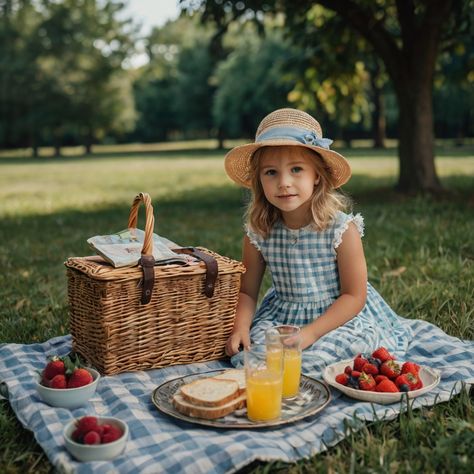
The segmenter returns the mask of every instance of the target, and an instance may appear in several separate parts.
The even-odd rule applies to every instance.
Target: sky
[[[125,10],[126,13],[133,18],[136,23],[140,22],[143,24],[141,32],[143,35],[147,35],[154,26],[161,26],[168,20],[177,18],[179,14],[178,0],[126,0],[128,6]]]
[[[132,18],[135,24],[143,24],[140,33],[142,37],[146,37],[151,31],[154,26],[162,26],[166,21],[176,19],[179,15],[180,10],[178,6],[178,0],[126,0],[127,7],[124,10],[122,16],[126,18]],[[136,45],[137,53],[128,61],[123,65],[126,67],[137,68],[144,65],[148,62],[148,57],[144,52],[143,42],[138,41]]]

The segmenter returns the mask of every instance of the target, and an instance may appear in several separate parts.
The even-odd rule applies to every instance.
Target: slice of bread
[[[177,411],[187,416],[201,418],[211,420],[220,418],[232,413],[236,410],[245,407],[246,395],[241,395],[225,404],[215,407],[200,406],[189,402],[183,398],[182,394],[179,392],[173,396],[172,402]]]
[[[207,378],[199,379],[184,385],[180,387],[179,393],[184,400],[189,403],[197,406],[214,408],[226,405],[233,400],[239,397],[239,385],[237,381],[220,379],[212,377]]]
[[[218,375],[214,376],[214,378],[226,380],[234,380],[238,383],[239,387],[239,395],[245,394],[246,390],[245,369],[229,369]]]

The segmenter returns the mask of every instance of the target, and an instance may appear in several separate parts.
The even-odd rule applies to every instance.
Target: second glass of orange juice
[[[282,398],[289,399],[296,397],[299,392],[301,373],[302,358],[301,343],[300,328],[296,326],[288,325],[275,326],[280,336],[281,347],[283,352],[283,377]]]
[[[247,397],[247,415],[250,420],[255,421],[270,421],[278,419],[281,414],[282,386],[282,365],[281,361],[270,366],[267,362],[265,346],[254,346],[245,350],[244,358],[245,362],[246,389]],[[280,360],[282,355],[280,352]]]

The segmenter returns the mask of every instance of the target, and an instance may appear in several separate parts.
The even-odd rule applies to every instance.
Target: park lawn
[[[223,153],[203,147],[196,150],[186,145],[139,151],[125,147],[99,149],[96,156],[71,155],[61,159],[48,158],[34,159],[0,155],[0,302],[0,342],[33,343],[68,333],[64,260],[69,256],[90,254],[86,241],[89,236],[121,230],[126,227],[129,208],[135,194],[143,190],[151,194],[155,210],[155,231],[183,245],[200,245],[239,259],[242,234],[242,216],[247,194],[228,181],[223,170]],[[437,167],[448,192],[435,198],[426,196],[401,196],[393,191],[398,168],[394,149],[379,152],[367,149],[343,150],[351,162],[354,177],[344,189],[354,198],[354,210],[363,214],[366,224],[364,243],[370,280],[399,315],[431,321],[451,335],[466,339],[473,339],[474,285],[474,234],[472,230],[474,203],[474,148],[440,149]],[[472,394],[463,393],[433,408],[410,411],[390,422],[378,421],[355,431],[348,427],[348,437],[338,445],[312,459],[294,465],[255,463],[248,471],[315,472],[470,472],[474,453],[474,419]],[[5,400],[0,405],[0,472],[50,472],[51,466],[30,433],[22,429]],[[266,277],[264,289],[270,284]]]

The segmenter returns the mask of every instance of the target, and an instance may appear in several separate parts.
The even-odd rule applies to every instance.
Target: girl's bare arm
[[[240,346],[247,347],[250,345],[250,341],[249,332],[257,304],[258,296],[266,265],[259,251],[250,242],[249,238],[246,235],[243,240],[243,255],[242,260],[246,270],[241,279],[241,285],[233,330],[226,344],[226,354],[231,356],[238,352]]]
[[[337,249],[337,261],[339,273],[341,291],[340,295],[334,303],[329,307],[325,313],[313,322],[302,328],[303,348],[307,347],[332,330],[346,323],[358,314],[363,308],[366,302],[367,290],[367,271],[366,262],[360,235],[355,225],[350,223],[348,229],[344,232],[341,244]]]

